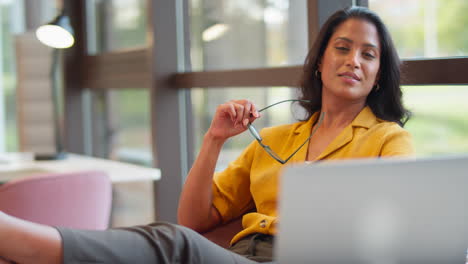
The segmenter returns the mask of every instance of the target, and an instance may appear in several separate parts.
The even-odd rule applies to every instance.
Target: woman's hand
[[[243,132],[247,129],[247,125],[255,120],[260,117],[260,115],[255,106],[251,101],[247,100],[233,100],[217,106],[217,109],[207,133],[216,139],[225,140],[231,137],[239,134]]]

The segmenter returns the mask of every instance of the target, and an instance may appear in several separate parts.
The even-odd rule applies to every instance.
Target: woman
[[[325,24],[307,58],[302,89],[302,99],[311,101],[301,104],[308,113],[306,122],[272,128],[263,131],[263,142],[275,150],[282,150],[279,156],[287,157],[314,131],[307,147],[300,149],[292,159],[297,162],[333,159],[374,157],[412,154],[409,134],[400,127],[408,119],[408,112],[402,107],[399,80],[399,60],[387,30],[377,16],[366,9],[354,8],[346,11],[337,12]],[[244,215],[243,222],[244,228],[232,241],[237,252],[240,246],[237,242],[242,238],[249,240],[253,234],[260,233],[274,236],[276,229],[277,175],[283,165],[270,158],[257,142],[253,142],[236,161],[230,164],[226,170],[215,175],[213,188],[211,183],[215,165],[221,147],[228,138],[245,131],[247,124],[259,117],[255,107],[250,101],[240,100],[226,103],[218,107],[211,126],[205,136],[199,156],[188,176],[180,201],[179,212],[179,223],[198,231],[205,231],[213,227]],[[320,126],[318,120],[321,114],[325,114]]]
[[[189,229],[183,227],[162,223],[145,226],[104,231],[78,231],[69,229],[45,227],[18,220],[0,213],[0,237],[9,237],[8,245],[0,244],[0,256],[22,263],[62,263],[79,263],[89,261],[108,263],[248,263],[271,261],[274,236],[276,232],[278,174],[283,165],[277,161],[256,142],[251,143],[236,161],[221,173],[214,173],[215,164],[222,146],[227,139],[242,132],[260,116],[254,104],[246,100],[236,100],[220,105],[217,109],[211,125],[205,136],[200,153],[189,174],[180,199],[178,217],[181,224],[198,231],[205,231],[243,215],[243,230],[233,238],[230,250],[222,249]],[[401,126],[407,121],[409,115],[402,105],[399,81],[399,60],[388,32],[377,15],[365,8],[352,8],[335,12],[324,25],[306,60],[302,89],[302,105],[308,113],[307,120],[293,124],[262,130],[263,142],[284,157],[299,149],[289,162],[298,162],[334,159],[410,155],[412,151],[410,136]]]

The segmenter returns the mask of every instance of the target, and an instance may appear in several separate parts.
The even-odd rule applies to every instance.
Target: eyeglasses
[[[317,129],[321,124],[323,120],[325,113],[321,113],[317,124],[306,141],[299,146],[292,154],[285,159],[283,159],[269,147],[269,146],[262,143],[262,138],[258,132],[252,124],[250,122],[247,126],[250,132],[260,145],[271,157],[277,161],[282,164],[284,164],[290,160],[310,139],[315,133]],[[288,100],[284,100],[273,104],[259,110],[257,112],[261,112],[279,104],[285,103],[288,102],[311,102],[308,100],[290,99]]]

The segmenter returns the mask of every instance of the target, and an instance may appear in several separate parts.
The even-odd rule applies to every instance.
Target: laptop
[[[275,258],[279,263],[358,264],[411,264],[416,263],[433,264],[459,264],[468,263],[468,156],[415,159],[383,159],[322,162],[313,164],[294,165],[285,169],[281,179],[278,232],[275,247]]]

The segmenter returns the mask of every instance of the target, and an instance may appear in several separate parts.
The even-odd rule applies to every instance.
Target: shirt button
[[[262,220],[260,223],[260,227],[263,228],[265,228],[267,224],[267,221],[266,220]]]

